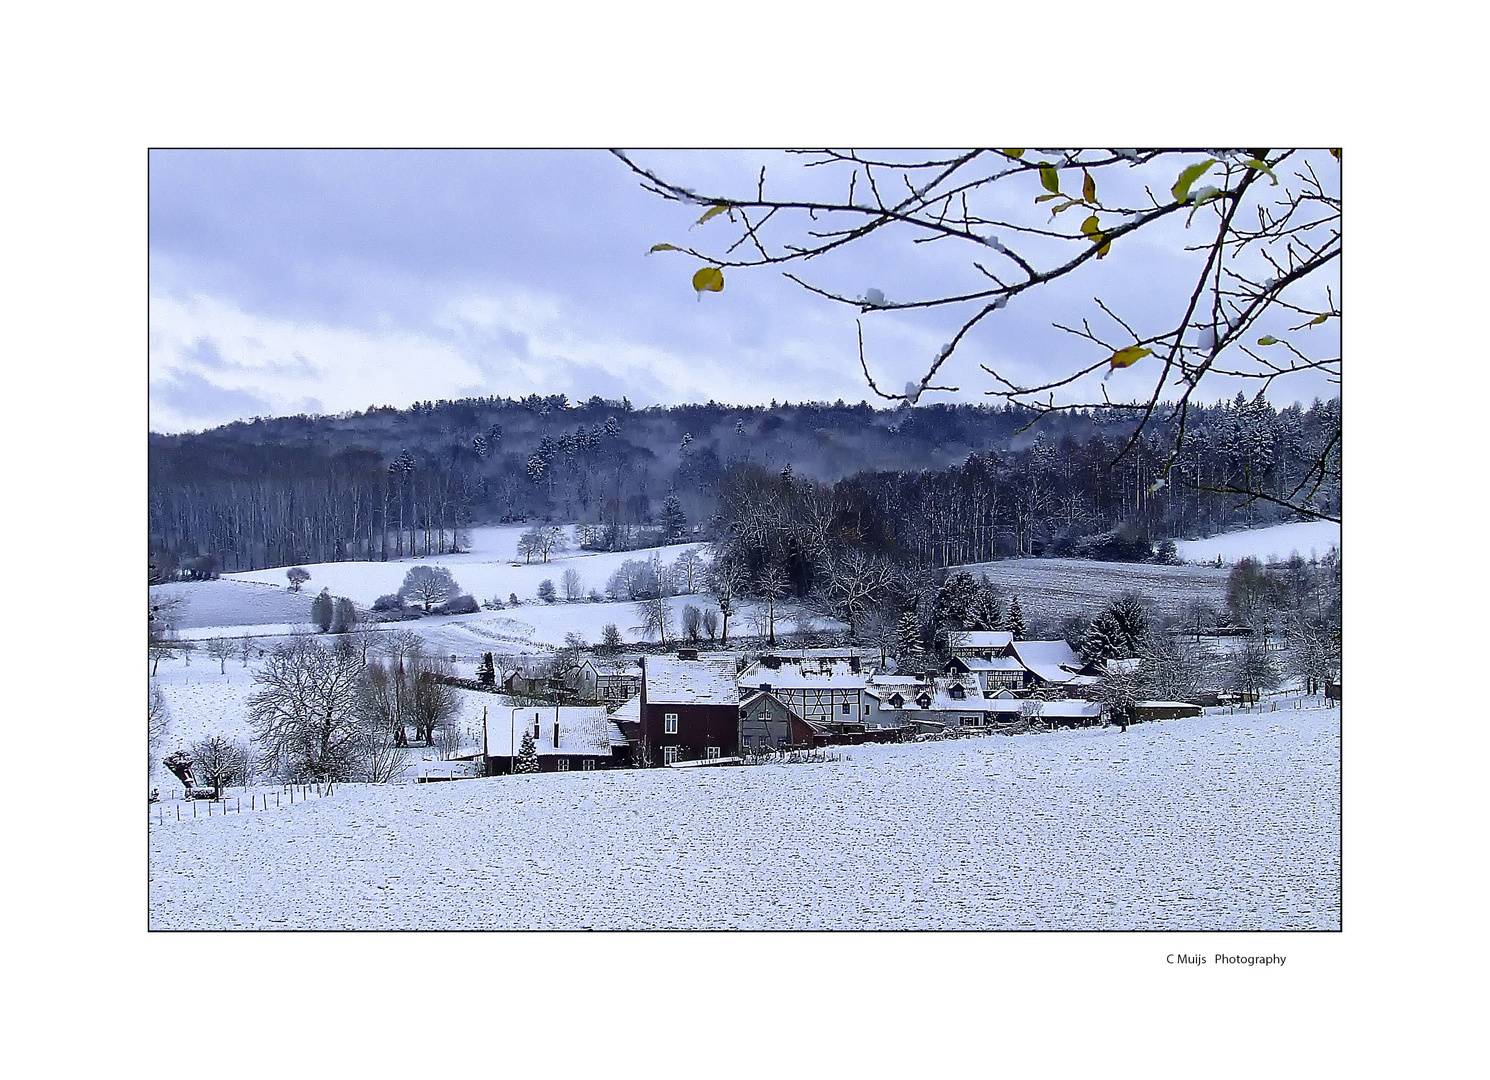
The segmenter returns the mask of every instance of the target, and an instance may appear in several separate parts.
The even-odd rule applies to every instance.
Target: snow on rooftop
[[[489,709],[486,730],[486,753],[493,757],[509,757],[520,751],[524,733],[533,731],[536,719],[538,735],[534,742],[538,756],[559,755],[609,756],[619,732],[600,706],[564,707],[556,709],[552,706],[511,706],[502,708]],[[556,713],[559,727],[559,742],[556,749],[553,739]]]
[[[735,676],[735,664],[730,661],[680,660],[660,657],[646,659],[644,666],[644,696],[648,704],[736,704],[739,696]]]
[[[866,686],[871,676],[862,666],[858,672],[846,661],[829,661],[813,660],[803,663],[794,663],[785,657],[782,666],[774,669],[758,662],[746,669],[739,677],[740,685],[754,687],[769,684],[774,688],[823,688],[858,689]]]
[[[957,661],[972,672],[1013,671],[1023,671],[1023,666],[1016,657],[999,656],[992,659],[985,659],[974,657],[958,657]]]
[[[953,649],[1003,649],[1010,645],[1014,639],[1011,631],[957,631],[948,634],[949,646]]]
[[[1064,639],[1047,641],[1013,641],[1012,646],[1016,656],[1023,665],[1042,679],[1051,683],[1069,683],[1084,663]]]
[[[610,716],[614,722],[631,721],[640,722],[640,713],[641,697],[639,693],[630,698],[613,711]]]

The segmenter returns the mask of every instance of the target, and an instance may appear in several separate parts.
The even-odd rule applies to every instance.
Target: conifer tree
[[[535,744],[531,730],[525,730],[518,755],[515,763],[514,772],[520,774],[535,773],[539,771],[539,767]]]
[[[897,658],[902,666],[917,664],[924,659],[924,649],[922,644],[921,629],[914,611],[908,610],[901,615],[896,628],[897,650]]]
[[[1015,640],[1023,640],[1027,632],[1024,616],[1017,596],[1012,599],[1008,613],[1006,629],[1012,633]]]
[[[328,589],[323,588],[312,603],[311,614],[311,622],[323,632],[329,631],[333,616],[333,601]]]

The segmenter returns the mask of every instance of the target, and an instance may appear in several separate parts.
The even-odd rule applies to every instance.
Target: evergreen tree
[[[680,539],[685,535],[686,525],[686,517],[682,509],[681,503],[675,492],[669,492],[662,505],[660,523],[663,527],[664,539],[668,542],[673,542]]]
[[[333,601],[328,589],[323,588],[312,603],[310,622],[324,632],[329,631],[333,618]]]
[[[485,652],[477,673],[478,681],[483,685],[490,686],[495,684],[495,671],[494,658],[492,652]]]
[[[514,773],[523,774],[535,773],[539,771],[539,765],[532,730],[525,730],[517,758],[514,767]]]
[[[543,579],[538,587],[537,594],[539,598],[548,603],[553,603],[556,599],[556,590],[552,579]]]
[[[342,634],[351,632],[354,628],[358,621],[358,615],[354,604],[349,598],[339,597],[334,600],[333,610],[330,629],[334,633]]]
[[[1090,624],[1082,641],[1081,656],[1088,663],[1100,663],[1128,655],[1125,645],[1125,634],[1110,610],[1103,612]]]
[[[923,661],[925,656],[920,625],[913,610],[907,610],[901,615],[896,627],[897,657],[902,667],[918,665]]]
[[[1149,633],[1150,619],[1147,609],[1136,594],[1129,592],[1111,603],[1108,610],[1119,634],[1118,643],[1123,650],[1121,655],[1125,657],[1139,656],[1144,652]]]
[[[1012,633],[1015,640],[1023,640],[1027,631],[1024,615],[1017,596],[1012,599],[1007,618],[1006,629]]]

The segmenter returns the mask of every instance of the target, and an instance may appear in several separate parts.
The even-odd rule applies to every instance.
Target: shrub
[[[556,599],[556,590],[552,579],[543,579],[540,583],[537,592],[538,597],[547,603],[553,603]]]
[[[391,594],[385,594],[377,597],[372,606],[372,610],[380,612],[393,611],[400,609],[402,605],[397,595]]]
[[[436,613],[444,615],[463,615],[475,613],[481,609],[474,597],[468,594],[463,594],[455,597],[434,609]]]

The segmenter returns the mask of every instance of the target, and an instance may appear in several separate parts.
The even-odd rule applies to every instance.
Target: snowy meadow
[[[840,761],[708,770],[641,770],[520,776],[394,787],[342,786],[325,798],[264,811],[149,825],[149,925],[155,929],[297,928],[484,929],[544,928],[1339,930],[1340,926],[1340,711],[1316,706],[1268,710],[1115,728],[844,749]]]

